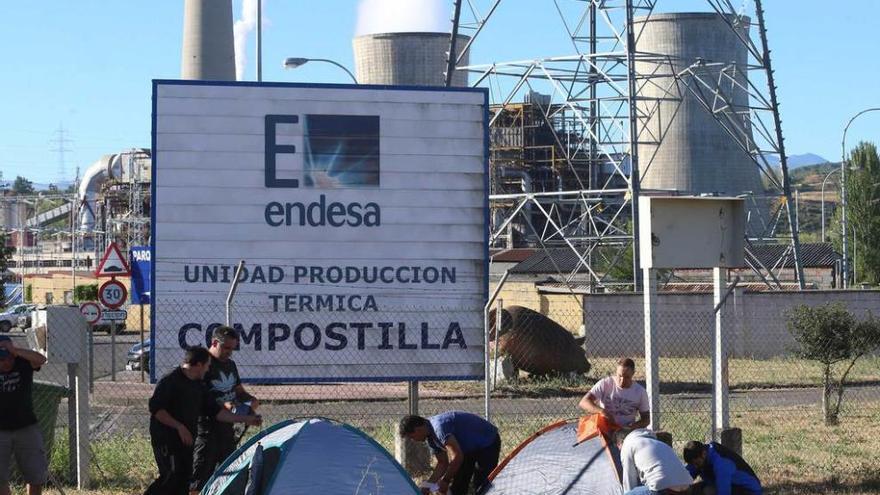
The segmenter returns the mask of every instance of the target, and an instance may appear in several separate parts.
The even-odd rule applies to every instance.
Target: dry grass
[[[768,493],[800,495],[821,493],[842,494],[857,494],[880,493],[880,401],[863,405],[866,409],[846,412],[839,426],[826,427],[821,424],[819,412],[811,408],[743,412],[732,418],[733,423],[744,430],[744,455],[762,479]],[[153,472],[152,458],[146,455],[149,448],[147,438],[133,437],[125,441],[128,453],[123,455],[113,443],[97,445],[95,454],[108,462],[109,458],[118,457],[121,466],[125,466],[128,478],[95,474],[97,479],[110,483],[105,489],[83,492],[96,495],[116,495],[141,493]],[[502,418],[497,422],[505,440],[505,449],[512,449],[516,444],[514,439],[524,437],[555,419],[530,417],[522,419]],[[681,413],[667,416],[665,428],[672,432],[679,448],[687,440],[698,435],[694,430],[695,420],[703,417],[696,414]],[[385,447],[389,448],[390,431],[374,430],[368,432],[378,438]],[[134,451],[141,455],[137,458],[130,456]],[[49,488],[46,493],[59,493]]]
[[[768,360],[734,359],[729,360],[729,385],[732,390],[771,388],[813,387],[821,384],[821,369],[816,362],[792,358],[777,358]],[[592,369],[587,375],[568,377],[523,377],[518,383],[500,382],[495,392],[501,395],[520,396],[561,396],[583,394],[597,380],[612,373],[616,366],[617,357],[590,358]],[[709,391],[711,380],[711,358],[660,357],[661,390],[665,393],[692,391]],[[880,357],[862,358],[852,370],[848,382],[855,384],[880,384]],[[426,382],[422,385],[429,390],[453,391],[465,395],[479,395],[483,393],[483,384],[479,382]],[[636,380],[644,381],[644,359],[636,358]]]

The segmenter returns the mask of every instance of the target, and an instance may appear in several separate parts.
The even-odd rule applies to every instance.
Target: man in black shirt
[[[32,397],[33,372],[45,364],[46,358],[40,353],[15,347],[9,337],[0,336],[0,495],[7,495],[11,493],[9,485],[11,462],[13,455],[27,485],[27,495],[39,495],[47,479],[48,473],[47,457],[44,448],[42,435],[33,410]]]
[[[224,422],[243,422],[253,426],[261,424],[261,417],[253,415],[236,415],[221,407],[213,400],[203,382],[210,365],[211,356],[204,347],[192,347],[187,349],[182,365],[163,377],[157,384],[149,403],[151,442],[160,476],[146,490],[146,495],[186,495],[190,489],[195,490],[191,485],[193,450],[193,435],[199,416],[208,415]]]
[[[230,357],[239,344],[239,336],[235,329],[227,326],[220,326],[213,331],[211,345],[208,350],[212,357],[210,367],[204,378],[205,383],[211,396],[219,406],[231,411],[236,411],[246,404],[251,411],[258,407],[258,400],[248,393],[243,386],[235,363]],[[236,449],[235,433],[232,424],[219,422],[207,414],[199,419],[197,437],[195,441],[193,467],[193,486],[200,491],[219,465]]]

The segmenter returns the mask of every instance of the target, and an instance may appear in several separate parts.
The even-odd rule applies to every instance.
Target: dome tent
[[[419,490],[404,470],[387,451],[363,432],[349,425],[322,418],[310,418],[280,422],[258,433],[233,453],[217,470],[201,492],[205,495],[290,495],[319,493],[328,495],[341,494],[377,495],[420,494]]]
[[[578,442],[578,422],[559,421],[542,429],[516,447],[496,468],[489,478],[490,483],[484,495],[622,495],[623,491],[618,470],[619,456],[600,434]]]

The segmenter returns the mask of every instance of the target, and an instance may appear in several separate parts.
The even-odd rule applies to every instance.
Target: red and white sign
[[[127,300],[128,292],[125,286],[120,282],[114,279],[104,283],[99,289],[98,293],[101,303],[105,306],[112,309],[116,309],[122,306],[125,302]]]
[[[97,302],[90,302],[92,301],[83,303],[79,307],[80,311],[83,316],[88,324],[92,325],[96,323],[101,319],[102,311],[100,306]]]
[[[120,276],[130,276],[130,271],[129,266],[116,243],[111,243],[106,249],[99,264],[95,273],[97,277]]]

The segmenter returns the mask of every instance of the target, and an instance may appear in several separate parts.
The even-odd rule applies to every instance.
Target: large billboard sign
[[[213,329],[226,321],[225,301],[239,260],[245,261],[230,319],[241,335],[236,361],[244,379],[261,382],[375,380],[473,379],[483,377],[483,307],[487,293],[488,95],[484,89],[467,89],[181,81],[153,81],[152,270],[153,380],[179,363],[184,346],[206,344]]]

